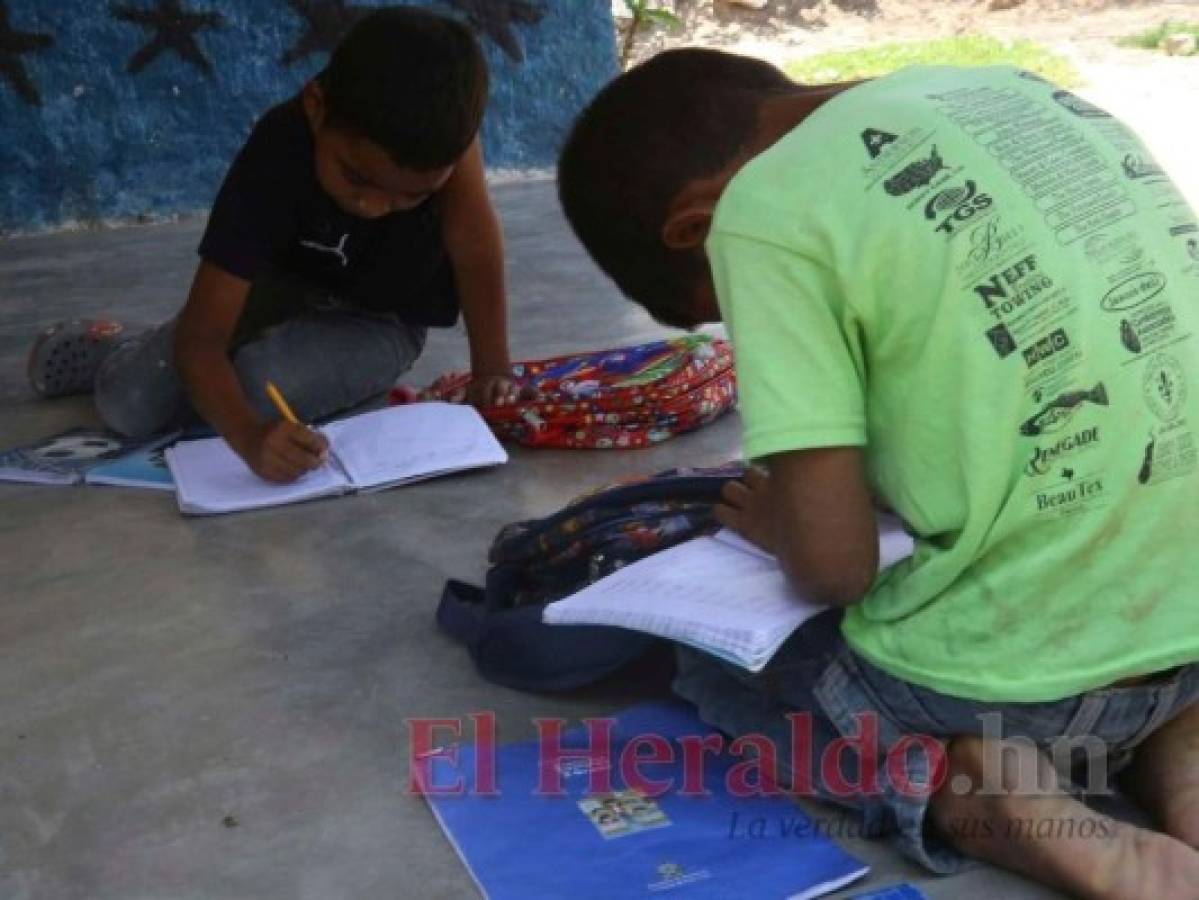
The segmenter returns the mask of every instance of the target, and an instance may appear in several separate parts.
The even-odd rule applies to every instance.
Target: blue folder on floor
[[[648,704],[617,715],[609,754],[611,785],[599,792],[589,791],[589,772],[597,764],[587,760],[557,762],[564,794],[549,797],[536,792],[542,759],[537,742],[499,746],[493,756],[496,797],[476,794],[476,748],[459,746],[457,761],[429,757],[427,785],[444,788],[459,783],[465,790],[458,796],[427,795],[435,816],[485,897],[500,900],[551,898],[598,900],[633,897],[731,898],[812,898],[839,889],[864,875],[868,868],[818,832],[813,822],[788,798],[735,797],[727,791],[725,777],[732,767],[753,757],[706,753],[701,771],[707,797],[684,796],[684,755],[678,737],[710,735],[713,731],[682,704]],[[632,736],[649,734],[663,737],[672,745],[674,761],[640,765],[642,778],[672,782],[673,788],[658,796],[631,788],[622,777],[620,759]],[[581,727],[564,733],[563,747],[587,747],[587,733]],[[642,757],[651,749],[640,743]]]

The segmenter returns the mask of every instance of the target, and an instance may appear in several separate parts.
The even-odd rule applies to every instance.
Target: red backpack
[[[627,449],[643,447],[704,426],[730,410],[737,400],[732,352],[727,342],[704,335],[692,335],[631,347],[582,353],[516,364],[512,370],[520,388],[535,391],[536,399],[479,410],[499,438],[532,447]],[[414,399],[462,402],[470,376],[464,373],[447,373],[414,397],[402,388],[392,392],[392,403],[403,403]]]

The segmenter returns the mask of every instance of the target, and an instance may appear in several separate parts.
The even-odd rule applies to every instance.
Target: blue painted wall
[[[287,0],[182,0],[187,11],[220,13],[224,24],[197,32],[197,45],[213,65],[210,77],[168,49],[136,75],[126,71],[130,59],[152,39],[153,32],[110,15],[113,5],[153,10],[158,0],[128,0],[110,5],[106,0],[0,0],[13,32],[51,34],[54,44],[17,57],[40,96],[40,106],[22,98],[15,83],[0,76],[0,232],[39,230],[74,221],[90,222],[201,210],[209,206],[227,166],[261,112],[293,94],[328,58],[321,52],[285,66],[280,59],[305,33],[306,23]],[[545,15],[535,24],[516,22],[510,29],[525,59],[515,60],[484,32],[478,33],[492,70],[492,97],[483,131],[486,156],[491,167],[515,168],[550,166],[574,114],[617,70],[609,0],[539,0]],[[526,0],[481,0],[494,8],[529,9]],[[424,1],[418,5],[460,16],[448,3]],[[393,5],[384,0],[361,0],[353,6]]]

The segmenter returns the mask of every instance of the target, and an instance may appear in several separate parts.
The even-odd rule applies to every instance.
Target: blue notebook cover
[[[175,491],[175,484],[164,458],[164,448],[159,448],[141,450],[89,470],[85,476],[85,481],[90,484],[132,487]]]
[[[138,451],[160,447],[174,439],[174,435],[165,435],[149,440],[132,440],[106,430],[90,428],[76,428],[46,438],[35,443],[0,452],[0,481],[10,481],[43,484],[79,484],[90,470]]]
[[[927,900],[927,896],[917,888],[909,884],[898,884],[876,891],[864,894],[855,895],[851,900]]]
[[[707,797],[684,796],[684,754],[677,738],[686,735],[702,737],[714,732],[682,704],[649,704],[617,715],[609,757],[610,791],[589,792],[590,763],[557,762],[564,794],[551,797],[536,793],[540,767],[554,762],[543,758],[536,741],[497,747],[492,758],[497,797],[475,793],[475,746],[460,746],[457,760],[428,758],[429,785],[445,788],[460,780],[464,791],[457,796],[427,795],[433,813],[485,897],[495,900],[562,898],[577,900],[670,896],[690,898],[811,898],[834,891],[865,875],[869,869],[815,830],[811,820],[788,798],[733,797],[725,788],[725,773],[746,758],[706,752],[702,771]],[[641,764],[641,776],[656,781],[670,780],[674,787],[661,795],[630,789],[622,777],[621,753],[635,735],[657,735],[672,743],[674,761]],[[744,825],[758,818],[773,823],[775,834],[756,838],[744,836]],[[576,728],[563,735],[563,747],[587,747],[587,732]]]

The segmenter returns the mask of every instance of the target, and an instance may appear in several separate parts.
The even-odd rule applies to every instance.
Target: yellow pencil
[[[294,414],[281,393],[272,382],[266,381],[265,390],[268,396],[284,418],[291,423],[296,424],[301,424]]]

